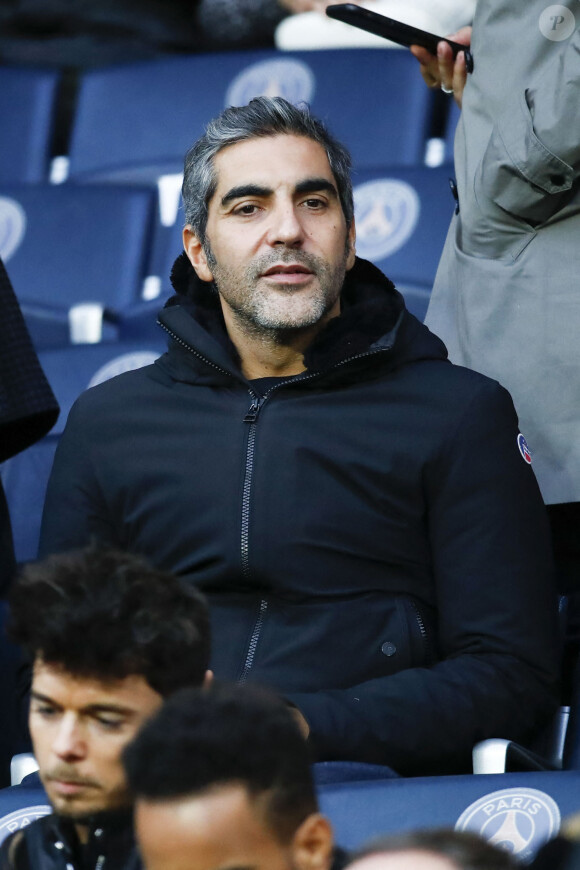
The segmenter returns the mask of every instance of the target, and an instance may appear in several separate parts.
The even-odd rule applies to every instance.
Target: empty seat
[[[310,103],[314,112],[325,119],[337,137],[351,149],[356,166],[373,166],[388,163],[412,164],[421,163],[433,97],[417,73],[416,61],[408,53],[365,49],[281,53],[272,50],[218,53],[174,58],[86,72],[81,83],[70,149],[70,177],[79,179],[98,178],[147,180],[182,169],[184,153],[202,133],[206,123],[228,105],[242,105],[258,94],[281,95],[296,103],[303,101]]]
[[[446,121],[445,138],[445,161],[452,165],[454,158],[454,143],[456,130],[460,115],[460,109],[453,99],[451,103]]]
[[[54,111],[60,74],[55,71],[0,66],[0,116],[2,120],[0,127],[0,183],[29,182],[39,182],[47,179],[49,163]]]
[[[410,310],[418,316],[424,315],[454,206],[449,184],[450,167],[426,168],[389,167],[380,172],[360,171],[354,175],[354,197],[358,255],[373,262],[388,276],[403,293],[407,292]]]
[[[139,300],[146,267],[156,196],[153,189],[111,186],[52,185],[18,186],[0,185],[0,252],[25,315],[41,321],[38,332],[49,336],[52,326],[57,336],[63,331],[62,320],[70,307],[82,302],[95,302],[114,310]]]
[[[558,833],[561,819],[578,810],[579,771],[564,772],[405,778],[386,780],[382,782],[362,782],[320,787],[319,793],[322,811],[330,817],[339,844],[348,849],[358,848],[364,843],[381,835],[425,828],[444,827],[475,832],[496,843],[527,863],[544,842]]]

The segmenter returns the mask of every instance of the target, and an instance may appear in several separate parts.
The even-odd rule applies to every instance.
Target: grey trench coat
[[[478,0],[473,28],[472,49],[475,62],[473,74],[468,77],[454,148],[460,212],[451,222],[425,323],[446,342],[452,360],[497,379],[511,392],[533,459],[533,464],[546,504],[580,500],[580,1],[564,0],[562,4],[550,4],[545,0]]]

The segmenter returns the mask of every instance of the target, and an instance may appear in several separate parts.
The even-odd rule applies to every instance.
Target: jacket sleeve
[[[477,741],[494,736],[526,741],[557,705],[558,663],[557,596],[553,586],[550,540],[545,510],[533,473],[519,452],[517,420],[509,394],[493,382],[487,381],[465,408],[455,431],[447,433],[435,458],[425,466],[424,483],[438,616],[437,642],[439,661],[430,668],[412,668],[344,690],[289,694],[289,701],[298,707],[312,728],[310,738],[319,759],[349,759],[389,765],[401,774],[453,773],[470,769],[471,749]]]
[[[40,536],[39,557],[85,546],[93,539],[112,546],[123,546],[115,532],[115,527],[103,497],[94,468],[90,421],[83,412],[83,396],[72,407],[63,435],[58,445],[46,493]]]
[[[577,133],[580,122],[580,28],[575,31],[561,51],[556,51],[553,61],[523,92],[515,91],[513,97],[504,101],[505,107],[496,122],[475,180],[476,190],[508,212],[534,224],[545,221],[565,205],[580,171],[580,138]]]

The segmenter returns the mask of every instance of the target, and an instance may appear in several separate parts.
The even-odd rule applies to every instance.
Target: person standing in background
[[[545,0],[530,0],[524,7],[505,0],[477,2],[472,35],[468,29],[450,37],[471,45],[474,62],[473,73],[467,77],[462,53],[454,64],[449,46],[440,42],[437,59],[419,47],[412,48],[428,86],[452,90],[462,109],[455,140],[455,164],[459,212],[453,217],[441,259],[426,319],[427,325],[445,340],[451,359],[499,380],[512,394],[550,519],[560,590],[577,598],[580,588],[580,377],[578,276],[580,269],[580,9],[576,0],[552,6]],[[578,643],[577,614],[569,626],[574,646]]]

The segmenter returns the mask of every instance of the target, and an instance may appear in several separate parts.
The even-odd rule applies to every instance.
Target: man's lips
[[[281,283],[300,283],[311,277],[313,273],[308,267],[299,263],[294,264],[279,264],[271,266],[261,274],[265,277]]]
[[[57,780],[52,779],[51,784],[53,790],[62,795],[73,795],[83,791],[88,788],[95,787],[92,783],[88,782]]]
[[[83,778],[77,775],[71,774],[62,774],[56,773],[49,775],[45,778],[46,782],[52,784],[57,790],[65,792],[73,792],[81,789],[95,787],[99,784],[89,778]]]

